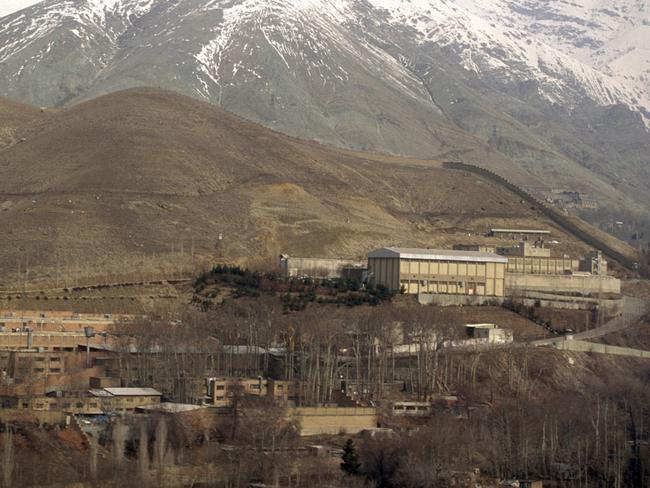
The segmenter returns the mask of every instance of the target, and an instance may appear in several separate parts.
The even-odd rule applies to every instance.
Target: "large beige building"
[[[368,254],[368,276],[371,283],[388,287],[392,291],[398,291],[403,288],[408,294],[429,293],[504,297],[504,288],[505,271],[508,261],[506,257],[490,253],[469,251],[397,248],[381,248]]]

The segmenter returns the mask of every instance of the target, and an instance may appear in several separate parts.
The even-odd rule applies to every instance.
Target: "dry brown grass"
[[[491,226],[535,227],[552,228],[551,224],[504,189],[473,175],[442,169],[437,162],[341,150],[284,136],[202,102],[161,90],[135,89],[109,95],[63,110],[44,114],[32,122],[21,125],[15,136],[25,141],[0,150],[0,224],[6,230],[0,250],[0,288],[106,282],[181,276],[217,260],[267,266],[281,250],[290,254],[357,257],[380,245],[448,247],[455,243],[474,240]],[[577,252],[585,249],[581,244],[557,231],[564,246]]]

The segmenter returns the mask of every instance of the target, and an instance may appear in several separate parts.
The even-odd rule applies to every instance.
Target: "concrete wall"
[[[578,352],[585,352],[615,355],[644,358],[650,359],[650,351],[641,350],[629,348],[577,340],[572,340],[567,338],[567,340],[557,342],[553,344],[553,347],[562,350],[566,350]]]
[[[288,410],[290,417],[299,419],[301,427],[301,435],[305,436],[325,434],[334,435],[344,432],[348,434],[356,434],[363,430],[377,428],[378,418],[377,409],[373,408],[353,408],[331,407],[302,407]]]
[[[502,304],[505,298],[501,297],[468,295],[449,295],[426,293],[418,293],[418,302],[423,305],[435,305],[444,307],[451,306],[477,306],[485,304]]]
[[[578,275],[542,275],[522,273],[507,273],[505,280],[507,293],[512,294],[518,291],[537,291],[559,293],[573,293],[590,294],[607,293],[620,294],[621,288],[620,280],[610,276]]]

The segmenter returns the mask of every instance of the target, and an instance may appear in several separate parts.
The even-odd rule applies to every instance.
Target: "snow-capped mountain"
[[[0,19],[0,94],[38,105],[58,105],[89,98],[98,94],[138,85],[161,86],[203,99],[291,134],[346,146],[422,156],[470,157],[479,162],[508,157],[537,178],[552,174],[559,185],[578,181],[589,190],[608,192],[611,180],[641,192],[650,177],[647,163],[650,141],[645,123],[650,125],[650,13],[647,0],[622,0],[613,8],[603,0],[440,0],[48,0]]]

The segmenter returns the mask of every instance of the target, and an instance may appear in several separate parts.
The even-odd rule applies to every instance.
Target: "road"
[[[580,333],[533,341],[529,344],[536,346],[550,346],[558,349],[621,355],[636,357],[645,357],[650,358],[650,351],[644,351],[630,348],[610,346],[603,344],[588,342],[589,339],[595,339],[616,332],[624,330],[639,321],[642,317],[650,312],[650,304],[646,301],[632,297],[624,297],[623,312],[600,327],[585,331]]]

